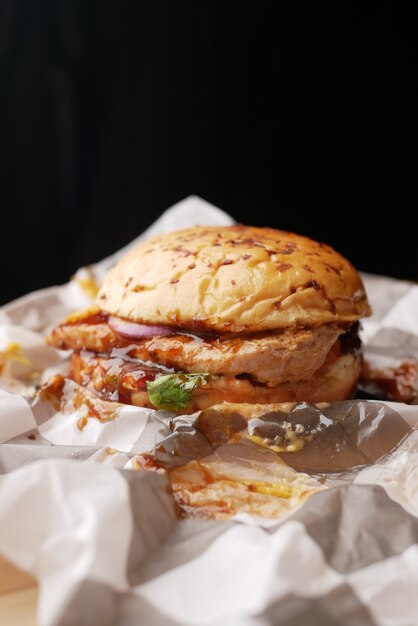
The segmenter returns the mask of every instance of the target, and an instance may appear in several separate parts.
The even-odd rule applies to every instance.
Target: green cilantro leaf
[[[211,376],[208,374],[191,374],[181,373],[179,374],[172,374],[160,376],[153,381],[147,382],[147,389],[151,403],[158,409],[162,409],[170,411],[177,411],[186,408],[192,397],[192,393],[195,387],[206,383]]]

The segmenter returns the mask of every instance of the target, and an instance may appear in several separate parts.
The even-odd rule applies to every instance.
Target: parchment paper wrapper
[[[79,270],[69,284],[35,292],[4,307],[0,314],[0,502],[0,551],[18,566],[33,573],[40,582],[39,622],[42,626],[71,624],[166,625],[292,626],[344,624],[410,626],[418,623],[418,406],[366,398],[316,407],[302,403],[282,411],[264,409],[250,416],[233,412],[208,411],[187,417],[128,406],[114,408],[114,415],[101,421],[88,415],[85,406],[72,404],[75,384],[67,380],[61,408],[47,394],[32,400],[35,387],[58,372],[66,373],[68,355],[44,345],[44,334],[70,311],[90,305],[96,285],[124,250],[98,264]],[[417,388],[413,368],[418,356],[418,287],[403,281],[365,275],[364,280],[375,313],[363,322],[363,336],[370,367],[378,372],[411,364],[408,381],[411,403]],[[195,224],[231,224],[230,216],[194,196],[169,209],[141,238]],[[366,394],[392,393],[389,385],[364,382]]]

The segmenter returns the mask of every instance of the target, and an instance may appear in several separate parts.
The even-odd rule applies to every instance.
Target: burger
[[[360,318],[371,313],[361,277],[351,263],[327,245],[296,234],[273,229],[235,225],[226,227],[195,227],[155,237],[132,249],[105,277],[94,307],[71,316],[53,330],[47,341],[57,348],[72,350],[70,378],[106,399],[139,406],[188,413],[227,401],[253,404],[295,401],[317,402],[349,399],[355,391],[361,368],[361,344],[358,333]]]

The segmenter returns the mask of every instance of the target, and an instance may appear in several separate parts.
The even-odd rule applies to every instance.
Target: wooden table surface
[[[26,573],[21,571],[1,556],[0,557],[0,625],[11,626],[37,626],[36,615],[36,606],[38,593],[36,580]]]

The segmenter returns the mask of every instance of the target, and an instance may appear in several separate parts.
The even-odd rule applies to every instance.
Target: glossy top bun
[[[351,322],[370,314],[370,309],[360,276],[352,264],[328,246],[299,235],[272,229],[236,225],[227,227],[195,227],[158,236],[141,244],[127,254],[107,275],[98,296],[97,302],[103,311],[137,322],[168,325],[213,332],[248,332],[277,329],[299,325],[313,325],[336,321]]]

